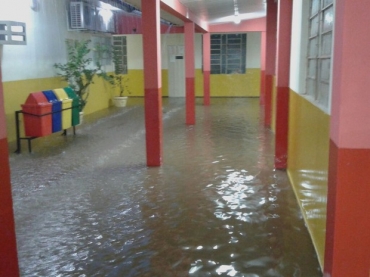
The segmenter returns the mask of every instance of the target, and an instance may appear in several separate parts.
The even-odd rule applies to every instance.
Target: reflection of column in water
[[[163,173],[163,168],[148,168],[147,177],[144,183],[146,202],[141,203],[141,207],[144,225],[151,231],[146,251],[151,252],[149,272],[139,276],[186,276],[190,265],[190,260],[185,253],[179,246],[179,242],[184,236],[180,228],[183,208],[178,195],[176,195],[176,185],[173,190],[167,190],[173,180],[168,180],[168,175]]]

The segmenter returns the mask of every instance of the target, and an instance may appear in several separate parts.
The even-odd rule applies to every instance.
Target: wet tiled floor
[[[314,250],[294,195],[285,172],[273,170],[273,134],[261,125],[259,99],[249,98],[227,99],[212,99],[212,107],[203,107],[200,101],[196,107],[196,126],[185,126],[184,99],[165,99],[163,111],[164,132],[163,165],[154,169],[146,167],[144,117],[142,99],[130,99],[128,107],[121,109],[114,108],[86,118],[85,123],[77,128],[77,135],[54,135],[33,141],[33,154],[28,154],[25,148],[20,155],[12,154],[10,158],[12,174],[13,195],[19,259],[22,276],[159,276],[235,276],[256,277],[260,276],[307,277],[322,276]]]

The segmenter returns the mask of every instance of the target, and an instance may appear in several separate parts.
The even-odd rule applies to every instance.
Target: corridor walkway
[[[27,153],[25,147],[21,155],[10,154],[19,261],[22,276],[77,276],[81,277],[102,276],[123,276],[174,277],[178,276],[313,277],[322,276],[313,247],[285,172],[273,170],[273,134],[262,126],[259,109],[259,99],[238,98],[234,99],[212,99],[212,106],[205,107],[199,102],[196,108],[196,126],[185,126],[184,99],[165,99],[163,112],[164,132],[163,166],[156,168],[146,168],[145,149],[144,112],[141,99],[130,99],[130,106],[123,109],[112,109],[86,119],[85,123],[78,127],[76,136],[63,137],[58,134],[33,141],[33,154]]]

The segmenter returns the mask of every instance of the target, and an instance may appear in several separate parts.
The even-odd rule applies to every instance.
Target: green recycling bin
[[[63,108],[62,115],[62,129],[65,130],[71,127],[72,125],[72,114],[71,110],[72,104],[72,99],[69,99],[67,95],[63,89],[59,88],[60,89],[54,89],[53,91],[58,100],[62,101],[62,110]]]
[[[72,88],[68,87],[65,87],[64,90],[67,95],[69,99],[72,99],[72,126],[76,126],[76,125],[80,124],[80,115],[79,117],[80,110],[80,106],[79,108],[80,103],[79,98]]]

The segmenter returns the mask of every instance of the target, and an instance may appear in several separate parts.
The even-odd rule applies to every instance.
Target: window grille
[[[118,73],[123,74],[127,74],[127,69],[128,71],[127,64],[127,43],[126,36],[113,36],[113,45],[114,57],[113,57],[117,62],[115,63],[117,68],[114,70]]]
[[[212,34],[211,37],[211,74],[244,74],[246,69],[246,34]]]

